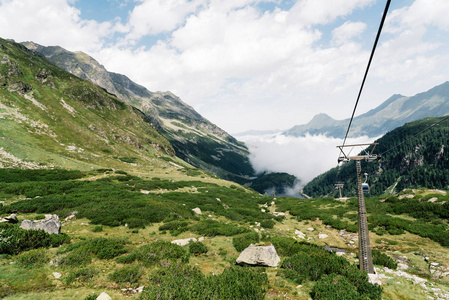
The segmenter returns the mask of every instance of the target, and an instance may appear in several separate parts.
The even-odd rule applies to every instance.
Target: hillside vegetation
[[[38,55],[10,41],[0,40],[0,219],[16,214],[19,223],[0,223],[0,297],[8,299],[95,299],[102,292],[107,292],[114,299],[410,299],[449,297],[449,272],[447,191],[410,190],[396,196],[374,197],[367,199],[371,243],[380,286],[369,282],[369,276],[358,269],[355,198],[343,202],[328,198],[302,199],[267,196],[233,182],[221,180],[209,173],[193,167],[177,157],[171,144],[152,125],[148,115],[124,103],[101,88],[61,70]],[[277,268],[236,265],[237,256],[251,244],[273,245],[282,260]],[[43,220],[46,214],[56,214],[62,222],[61,234],[50,234],[40,230],[26,230],[18,227],[23,220]],[[278,174],[280,178],[267,176],[270,181],[281,179],[283,185],[294,179],[286,174]],[[173,242],[178,239],[192,239],[187,245],[181,246]]]
[[[368,180],[371,195],[380,195],[384,193],[392,193],[401,191],[405,189],[424,187],[428,188],[447,189],[449,181],[449,119],[423,132],[421,132],[433,124],[437,123],[443,118],[425,118],[402,126],[386,134],[374,142],[379,143],[375,150],[375,154],[383,154],[379,162],[368,162],[362,161],[362,173],[368,173]],[[337,181],[345,183],[341,193],[345,196],[356,196],[356,172],[354,162],[350,162],[320,175],[307,184],[304,188],[304,193],[315,197],[328,195],[337,196],[334,186]],[[372,150],[368,147],[367,151]]]
[[[143,179],[123,172],[108,169],[89,171],[0,169],[1,217],[16,212],[20,221],[26,219],[39,220],[46,214],[57,214],[63,222],[62,235],[49,235],[42,231],[28,231],[18,228],[18,224],[0,224],[0,295],[6,299],[72,299],[93,299],[104,290],[115,299],[131,298],[138,299],[280,299],[329,299],[336,294],[341,295],[337,299],[391,299],[418,298],[423,295],[449,294],[447,274],[449,251],[440,245],[447,245],[447,214],[430,208],[420,215],[410,208],[413,203],[427,203],[428,197],[438,197],[433,205],[445,208],[446,194],[430,195],[425,190],[396,197],[366,199],[373,247],[374,262],[385,285],[381,286],[369,283],[367,274],[358,270],[356,255],[356,201],[340,202],[329,198],[312,200],[264,196],[236,185],[227,187],[200,181],[177,181],[161,178]],[[235,265],[236,258],[250,243],[274,245],[282,261],[279,268],[251,268]],[[196,238],[201,241],[182,247],[169,242],[180,238]],[[345,249],[346,253],[338,256],[321,246],[328,245]],[[394,271],[398,266],[398,261],[410,268],[410,280],[403,271]],[[413,195],[414,199],[399,201],[405,195]],[[202,214],[193,213],[193,208],[201,208]],[[135,292],[138,287],[144,287],[142,293]],[[436,262],[438,273],[431,268]],[[418,285],[414,285],[415,280],[424,280]],[[392,216],[385,219],[383,212]],[[301,241],[300,235],[307,237]]]

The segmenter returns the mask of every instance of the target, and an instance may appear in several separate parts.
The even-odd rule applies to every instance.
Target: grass
[[[3,277],[0,281],[8,286],[2,286],[2,292],[7,294],[6,299],[42,299],[49,296],[64,299],[77,294],[83,299],[91,292],[99,293],[104,290],[119,298],[124,296],[119,289],[124,287],[151,286],[158,284],[150,280],[156,270],[179,263],[193,267],[206,276],[218,276],[234,264],[240,252],[235,249],[233,241],[239,239],[240,229],[252,233],[256,227],[261,231],[260,242],[267,244],[275,237],[294,238],[296,229],[302,231],[311,242],[320,246],[328,245],[350,250],[344,257],[354,264],[356,249],[332,227],[327,225],[321,220],[299,220],[287,211],[284,221],[275,221],[271,229],[254,226],[255,217],[260,222],[273,219],[259,219],[260,205],[271,202],[273,198],[260,196],[241,187],[227,188],[222,185],[202,180],[173,182],[162,175],[157,179],[148,175],[136,178],[132,173],[122,174],[105,170],[87,172],[83,178],[58,181],[42,181],[39,190],[26,182],[4,183],[3,196],[7,201],[7,209],[17,208],[20,203],[28,203],[25,197],[38,195],[36,191],[43,192],[37,200],[50,196],[64,187],[64,193],[74,199],[80,199],[87,187],[97,187],[100,196],[103,187],[113,194],[125,193],[129,205],[140,199],[155,199],[162,202],[171,201],[183,209],[187,217],[175,213],[164,216],[164,220],[147,224],[137,230],[124,225],[112,226],[95,224],[79,211],[75,219],[64,221],[63,232],[71,237],[71,245],[45,250],[50,260],[69,254],[98,239],[128,239],[123,249],[128,251],[115,258],[102,259],[95,253],[90,258],[81,269],[79,265],[51,266],[48,262],[39,267],[27,269],[28,277],[16,271],[26,270],[16,263],[11,265],[16,257],[2,257],[0,261]],[[373,232],[369,234],[373,246],[391,257],[398,254],[409,259],[410,273],[430,278],[428,264],[423,259],[423,255],[429,256],[431,261],[443,263],[449,261],[449,251],[434,241],[407,232],[401,235],[391,235],[387,233],[381,236]],[[189,254],[189,247],[181,248],[183,255],[189,255],[188,261],[180,259],[172,260],[168,259],[146,264],[136,258],[125,262],[119,259],[143,250],[154,242],[169,242],[173,239],[206,236],[202,243],[208,251],[199,255]],[[277,270],[264,269],[268,279],[266,299],[279,298],[304,299],[310,297],[315,281],[302,283],[299,289],[297,283],[278,275]],[[385,288],[384,299],[395,299],[422,295],[423,289],[419,287],[394,289],[397,281],[407,286],[412,286],[410,282],[405,281],[400,277],[395,276]],[[349,215],[339,207],[333,208],[330,201],[325,199],[324,206],[318,205],[310,207],[325,210],[334,210],[333,215]],[[275,205],[269,205],[267,209],[273,211],[282,207],[291,199],[277,199]],[[42,212],[19,212],[19,219],[38,217]],[[117,282],[113,274],[126,273],[129,278],[124,282]],[[198,205],[204,213],[196,217],[190,210]],[[51,272],[61,272],[61,280],[54,280]],[[37,281],[45,277],[42,287],[36,288]],[[319,233],[327,233],[328,239],[318,239]],[[228,211],[238,212],[239,221]],[[253,203],[241,203],[243,199],[253,199]],[[287,256],[279,249],[282,261]],[[141,189],[153,192],[149,194],[142,194]],[[181,229],[174,236],[169,232]],[[443,282],[439,286],[446,288],[448,284]],[[94,188],[89,195],[97,195]],[[354,222],[348,217],[346,222]],[[94,230],[100,225],[102,230]],[[94,177],[98,180],[85,180]],[[162,188],[165,193],[158,193]],[[31,284],[21,284],[27,281]],[[72,207],[68,212],[76,209]]]

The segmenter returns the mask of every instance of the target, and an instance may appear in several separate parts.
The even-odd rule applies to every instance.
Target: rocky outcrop
[[[20,228],[27,230],[43,230],[46,232],[50,234],[60,234],[61,223],[58,216],[54,214],[52,215],[45,215],[45,219],[41,221],[37,221],[25,220],[21,222]]]
[[[279,266],[280,259],[273,245],[265,246],[257,246],[252,244],[243,250],[235,262],[240,265],[245,264],[255,266],[260,266],[275,267]]]
[[[0,218],[0,223],[14,223],[12,224],[18,223],[18,220],[16,214],[11,214],[11,215],[6,217]]]

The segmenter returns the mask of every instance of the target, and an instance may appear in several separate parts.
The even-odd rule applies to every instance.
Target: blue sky
[[[231,133],[254,129],[286,129],[298,124],[307,123],[315,114],[324,112],[337,119],[349,118],[352,110],[386,1],[370,0],[130,0],[0,0],[0,37],[23,41],[32,41],[44,45],[59,45],[69,50],[86,52],[111,71],[124,74],[152,91],[171,91],[211,121]],[[394,0],[391,5],[387,20],[357,112],[361,114],[377,106],[395,93],[411,96],[449,80],[449,0]]]

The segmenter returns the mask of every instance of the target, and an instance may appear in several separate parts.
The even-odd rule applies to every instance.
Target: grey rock
[[[27,230],[37,230],[41,229],[50,234],[60,234],[61,223],[58,216],[53,214],[54,215],[45,215],[45,219],[41,221],[37,221],[25,220],[21,222],[20,228]]]
[[[197,242],[197,239],[195,238],[185,238],[187,239],[182,239],[171,241],[172,244],[174,244],[178,245],[182,247],[187,245],[191,242]]]
[[[107,293],[103,292],[95,299],[98,300],[112,300],[112,299]]]
[[[194,212],[194,213],[199,215],[203,213],[202,212],[200,208],[197,207],[191,210]]]
[[[11,215],[0,219],[0,223],[18,223],[18,220],[16,214],[11,214]]]
[[[273,245],[267,246],[257,246],[252,244],[243,250],[239,256],[236,261],[237,264],[244,264],[258,266],[262,266],[275,267],[279,266],[280,259]]]

